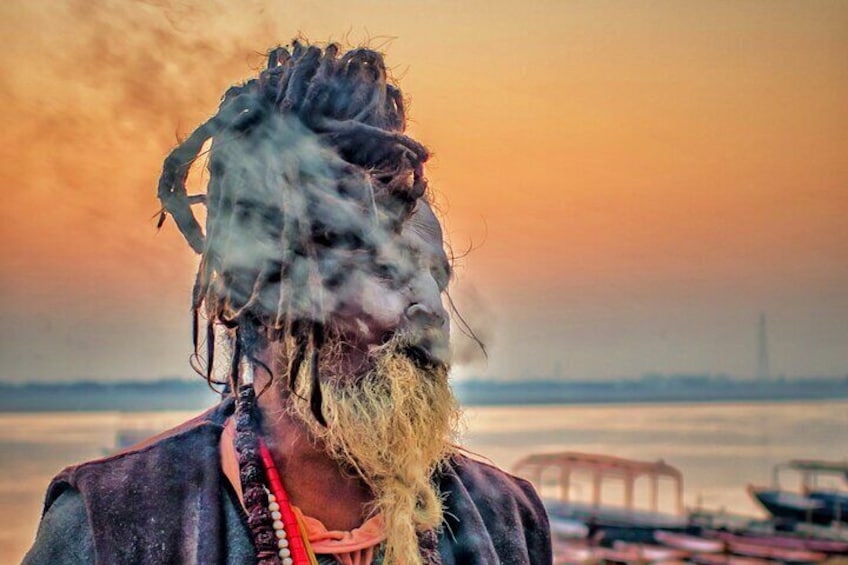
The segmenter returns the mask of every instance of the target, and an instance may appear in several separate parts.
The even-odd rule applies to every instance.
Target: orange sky
[[[188,374],[188,297],[195,261],[172,228],[154,231],[155,187],[163,155],[212,112],[226,86],[251,75],[262,61],[259,52],[300,32],[310,39],[385,45],[390,67],[411,100],[412,131],[435,151],[429,169],[455,250],[474,249],[459,265],[458,298],[493,350],[489,364],[463,368],[459,373],[509,378],[557,373],[570,378],[599,378],[655,371],[724,371],[746,377],[754,372],[757,315],[768,313],[773,372],[789,374],[848,374],[848,23],[848,3],[807,1],[531,2],[366,1],[278,2],[54,1],[7,2],[0,6],[0,31],[4,38],[0,100],[0,176],[7,198],[0,212],[0,379],[120,378]]]

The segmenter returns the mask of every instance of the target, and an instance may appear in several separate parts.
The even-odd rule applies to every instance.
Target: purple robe
[[[67,468],[53,480],[47,491],[44,512],[48,514],[52,506],[66,491],[78,492],[83,501],[96,563],[108,564],[241,563],[250,550],[244,513],[231,511],[234,504],[241,510],[220,466],[219,445],[223,424],[233,409],[233,403],[227,399],[217,407],[141,445],[109,457]],[[441,492],[445,494],[445,523],[439,535],[439,549],[444,565],[476,564],[549,565],[552,561],[550,533],[547,515],[533,487],[527,481],[511,476],[493,466],[457,454],[436,478]],[[47,545],[56,537],[40,532],[26,563],[38,563],[38,555],[55,555]]]

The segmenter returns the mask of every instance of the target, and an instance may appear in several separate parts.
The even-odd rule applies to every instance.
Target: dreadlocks
[[[237,446],[250,528],[262,563],[275,563],[262,467],[257,454],[255,395],[252,383],[240,378],[242,360],[256,361],[256,353],[273,341],[290,343],[288,387],[294,393],[303,366],[310,370],[310,411],[319,424],[326,426],[318,371],[321,348],[331,328],[328,322],[338,306],[336,295],[352,272],[375,269],[375,258],[427,190],[422,166],[429,156],[425,147],[404,134],[406,121],[403,97],[399,89],[389,83],[382,55],[369,49],[355,49],[340,55],[336,44],[323,48],[294,41],[290,49],[279,46],[268,53],[267,66],[257,77],[226,91],[217,113],[199,127],[166,157],[157,192],[162,205],[159,227],[170,213],[190,247],[201,256],[192,295],[194,351],[198,357],[201,318],[205,318],[206,378],[212,383],[216,326],[222,326],[234,345],[228,387],[237,394]],[[207,194],[187,195],[186,186],[188,171],[211,139]],[[439,563],[433,531],[420,533],[423,563]],[[191,208],[200,203],[207,207],[205,234]],[[401,267],[391,275],[400,282],[405,275]]]
[[[199,127],[166,158],[157,191],[163,206],[159,225],[170,213],[190,246],[201,256],[193,292],[194,344],[197,352],[200,314],[206,308],[207,377],[211,380],[215,322],[233,330],[250,326],[266,328],[268,338],[278,340],[287,334],[295,339],[295,361],[302,361],[307,349],[320,344],[332,297],[314,291],[318,288],[337,288],[352,269],[367,268],[342,251],[358,250],[374,256],[384,231],[396,228],[427,189],[422,167],[429,154],[423,146],[402,133],[406,124],[402,94],[388,82],[382,55],[367,49],[356,49],[339,56],[336,44],[323,49],[294,42],[290,51],[282,46],[269,51],[267,67],[254,79],[226,91],[217,114]],[[209,139],[212,143],[207,194],[187,196],[185,184],[189,169]],[[233,226],[237,223],[253,225],[251,257]],[[208,207],[205,236],[190,206],[201,203]],[[332,209],[338,206],[358,213],[345,215],[346,222],[329,222],[342,216]],[[362,222],[351,222],[349,218],[365,218]]]

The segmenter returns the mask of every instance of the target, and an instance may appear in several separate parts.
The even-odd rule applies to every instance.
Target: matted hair
[[[166,157],[157,192],[162,205],[159,227],[170,214],[188,243],[201,256],[192,295],[194,357],[198,359],[202,317],[205,321],[205,375],[212,383],[216,328],[223,325],[233,347],[227,388],[237,394],[237,446],[249,523],[261,564],[279,563],[263,486],[266,477],[257,452],[255,390],[239,376],[243,358],[256,362],[255,354],[273,340],[293,343],[288,374],[290,391],[305,364],[311,369],[311,413],[324,425],[317,359],[329,329],[327,323],[334,310],[333,295],[353,270],[373,269],[379,246],[397,231],[428,187],[422,168],[429,155],[425,147],[405,134],[406,118],[402,92],[389,82],[382,54],[362,47],[342,54],[334,43],[323,48],[294,41],[290,48],[278,47],[269,51],[266,66],[257,77],[226,91],[217,113],[193,132]],[[187,195],[186,181],[190,169],[210,139],[209,178],[206,194]],[[419,532],[420,550],[424,564],[440,563],[434,531]],[[205,231],[192,211],[193,204],[207,206]]]
[[[194,352],[198,350],[201,314],[206,318],[206,375],[212,381],[216,323],[224,325],[243,341],[234,352],[247,355],[264,339],[294,338],[296,362],[323,340],[324,326],[333,308],[333,290],[344,284],[345,277],[357,269],[373,269],[372,262],[355,257],[373,257],[382,240],[402,222],[428,187],[422,169],[429,154],[424,146],[404,134],[406,119],[402,92],[388,81],[382,54],[362,47],[340,55],[336,44],[323,48],[294,41],[290,50],[279,46],[268,53],[267,66],[257,77],[226,91],[217,114],[199,127],[166,157],[157,192],[162,203],[160,225],[170,213],[189,245],[201,256],[192,298]],[[207,194],[188,196],[185,185],[189,169],[208,140],[212,140]],[[204,203],[207,208],[205,235],[190,206]],[[253,224],[250,242],[239,240],[238,222]],[[365,254],[342,253],[353,249]],[[234,373],[240,359],[233,359]]]

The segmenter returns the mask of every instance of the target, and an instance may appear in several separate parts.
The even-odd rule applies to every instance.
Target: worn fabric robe
[[[220,467],[219,444],[223,424],[233,410],[233,403],[226,399],[218,407],[138,446],[109,457],[65,469],[50,484],[36,541],[24,561],[25,565],[47,563],[147,564],[151,565],[183,563],[218,564],[254,563],[255,554],[244,514]],[[549,524],[545,511],[532,485],[491,466],[458,454],[436,479],[445,499],[445,522],[439,537],[439,549],[444,565],[511,564],[549,565],[552,561]]]

